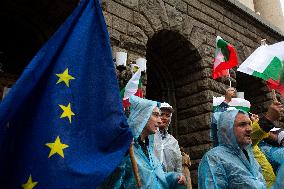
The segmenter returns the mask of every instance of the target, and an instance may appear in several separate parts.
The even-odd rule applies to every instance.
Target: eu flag
[[[118,165],[128,149],[132,139],[131,132],[127,124],[119,94],[119,90],[112,58],[108,33],[100,5],[98,0],[87,0],[81,2],[72,14],[53,36],[41,49],[26,68],[19,79],[0,105],[0,188],[7,189],[11,188],[38,189],[93,189],[103,181]]]

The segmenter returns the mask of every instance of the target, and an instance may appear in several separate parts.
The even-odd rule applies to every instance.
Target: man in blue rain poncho
[[[252,131],[251,122],[247,114],[239,110],[227,110],[221,114],[217,123],[218,131],[219,146],[216,147],[207,152],[203,157],[199,165],[198,172],[198,187],[201,189],[221,189],[230,188],[253,189],[265,189],[266,185],[262,175],[260,167],[254,158],[251,145],[252,141],[250,136]]]
[[[130,110],[130,114],[128,119],[128,123],[132,131],[134,138],[134,152],[142,184],[142,189],[164,189],[181,188],[185,188],[186,179],[182,174],[175,172],[171,172],[165,173],[162,168],[162,166],[158,159],[155,156],[153,147],[154,135],[157,131],[158,127],[161,122],[160,115],[160,111],[157,106],[157,102],[145,99],[140,98],[135,96],[131,96],[129,100],[131,104]],[[133,189],[137,188],[129,154],[123,160],[120,165],[116,170],[106,181],[100,188],[118,188]]]

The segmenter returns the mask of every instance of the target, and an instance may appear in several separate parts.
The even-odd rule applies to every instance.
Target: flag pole
[[[141,181],[141,179],[139,175],[139,172],[136,160],[135,159],[134,152],[134,148],[133,144],[131,144],[129,150],[130,158],[132,163],[132,167],[134,172],[135,178],[137,185],[138,189],[139,188],[142,186]]]
[[[229,82],[229,87],[231,88],[232,85],[230,73],[230,69],[228,69],[229,75],[228,74]]]

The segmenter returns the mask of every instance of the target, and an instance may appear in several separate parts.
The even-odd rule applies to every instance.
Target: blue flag
[[[117,166],[127,151],[132,139],[132,134],[127,124],[119,94],[119,90],[112,58],[108,33],[100,5],[98,0],[83,0],[72,14],[53,36],[41,49],[26,68],[19,79],[0,105],[0,188],[49,189],[92,189],[101,183]]]

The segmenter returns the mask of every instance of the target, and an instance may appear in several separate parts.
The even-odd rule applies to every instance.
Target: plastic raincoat
[[[185,185],[178,185],[178,176],[182,174],[174,172],[165,173],[162,168],[162,166],[158,159],[155,156],[153,147],[154,135],[148,135],[149,142],[148,149],[149,159],[144,153],[140,145],[139,144],[138,139],[143,129],[146,125],[152,113],[154,108],[157,106],[157,102],[145,99],[140,98],[135,96],[131,96],[130,99],[131,106],[130,113],[128,120],[128,123],[133,133],[134,139],[134,150],[135,158],[137,163],[142,184],[141,189],[158,189],[181,188],[185,188]],[[133,189],[137,188],[137,187],[129,155],[127,155],[123,160],[120,165],[104,184],[100,188],[118,188]]]
[[[279,146],[274,146],[264,141],[263,141],[259,143],[259,147],[261,151],[262,152],[263,152],[271,164],[274,170],[274,172],[278,172],[277,171],[280,165],[281,161],[278,161],[278,159],[276,159],[274,153],[278,153],[282,151],[283,157],[284,155],[284,148]],[[280,150],[281,149],[283,150]]]
[[[276,171],[276,178],[274,184],[272,188],[275,189],[283,189],[284,187],[284,147],[276,147],[268,144],[264,142],[260,143],[260,148],[262,151],[277,170]]]
[[[154,135],[154,148],[155,154],[158,159],[162,163],[164,171],[169,172],[173,171],[182,173],[182,157],[178,142],[175,138],[166,131],[165,135],[159,131]]]
[[[201,189],[219,189],[230,188],[253,189],[265,189],[266,185],[262,175],[261,170],[259,165],[254,158],[251,145],[248,145],[245,149],[247,153],[249,160],[239,146],[236,140],[233,129],[234,125],[234,121],[237,114],[240,110],[229,110],[222,113],[218,121],[218,132],[219,146],[216,147],[207,152],[203,157],[199,165],[198,172],[198,187]]]

